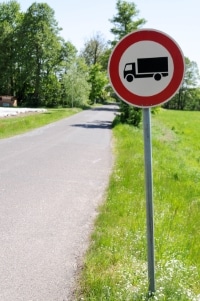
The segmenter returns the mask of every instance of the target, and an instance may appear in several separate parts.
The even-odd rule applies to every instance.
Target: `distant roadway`
[[[118,107],[114,105],[107,105],[99,108],[83,111],[73,116],[15,137],[0,140],[0,301],[73,301],[72,293],[75,286],[78,268],[82,261],[83,256],[88,246],[89,238],[98,207],[102,200],[105,189],[107,185],[112,166],[112,156],[111,147],[112,141],[111,124]]]

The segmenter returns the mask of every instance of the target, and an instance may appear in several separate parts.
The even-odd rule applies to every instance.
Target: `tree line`
[[[61,35],[61,29],[55,18],[54,10],[47,3],[34,3],[28,8],[26,12],[21,12],[20,5],[16,0],[0,3],[0,95],[13,95],[17,97],[19,106],[31,106],[35,107],[44,106],[48,107],[61,106],[84,106],[89,103],[102,102],[111,98],[117,99],[110,86],[107,74],[107,68],[109,57],[113,48],[120,39],[125,35],[136,29],[140,28],[147,22],[142,18],[138,18],[139,12],[134,3],[120,0],[116,0],[116,15],[110,19],[112,26],[110,30],[113,35],[113,41],[106,41],[101,33],[97,33],[86,41],[80,53],[72,43],[63,39]],[[178,109],[200,110],[200,90],[198,87],[199,74],[197,64],[185,57],[186,65],[186,70],[183,84],[179,91],[171,101],[163,106],[167,108]],[[121,104],[122,116],[122,120],[132,123],[135,118],[137,119],[139,114],[138,109],[127,107],[125,103]]]

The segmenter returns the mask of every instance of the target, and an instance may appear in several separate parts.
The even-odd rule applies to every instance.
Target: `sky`
[[[138,18],[143,18],[148,22],[141,28],[149,28],[161,31],[172,37],[178,44],[182,50],[183,54],[191,60],[189,61],[195,61],[200,71],[200,0],[126,0],[129,2],[134,2],[139,12]],[[97,34],[100,33],[105,40],[113,40],[113,35],[109,32],[113,25],[109,20],[117,13],[116,6],[116,0],[42,0],[18,0],[21,6],[21,10],[24,12],[35,2],[45,2],[55,11],[55,18],[62,30],[60,34],[66,41],[70,41],[79,51],[84,47],[84,43]]]

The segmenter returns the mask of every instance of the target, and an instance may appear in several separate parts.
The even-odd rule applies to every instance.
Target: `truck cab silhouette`
[[[157,81],[161,80],[162,77],[168,76],[168,57],[154,57],[152,58],[138,58],[136,62],[127,63],[124,68],[123,74],[125,79],[129,82],[131,82],[136,78],[147,78],[152,77]]]

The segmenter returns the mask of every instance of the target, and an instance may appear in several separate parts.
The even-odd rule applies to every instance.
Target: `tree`
[[[116,4],[117,14],[110,21],[114,26],[115,27],[111,28],[111,32],[115,37],[115,39],[110,44],[114,45],[123,37],[127,34],[137,29],[146,23],[145,19],[141,18],[136,20],[133,19],[139,14],[139,12],[136,8],[136,6],[133,2],[129,2],[120,0],[118,0]]]
[[[16,55],[19,50],[16,44],[17,41],[16,32],[21,20],[22,15],[20,12],[20,5],[15,1],[11,1],[9,2],[0,4],[0,70],[1,68],[0,77],[0,88],[1,94],[15,95],[16,91],[16,83],[18,76],[16,67],[17,63],[17,55]]]
[[[89,99],[90,99],[92,103],[97,103],[95,102],[99,100],[99,101],[103,100],[104,97],[103,92],[105,87],[108,82],[108,80],[105,72],[102,72],[102,68],[100,64],[96,63],[90,67],[89,73],[89,77],[88,81],[91,85],[91,89]]]
[[[190,59],[186,57],[185,58],[185,72],[183,82],[177,94],[167,103],[163,105],[164,108],[181,110],[190,109],[188,110],[193,110],[199,107],[198,104],[199,101],[197,89],[198,82],[200,78],[199,75],[199,71],[196,62],[188,60]],[[197,101],[197,106],[196,104]]]
[[[58,34],[60,30],[54,16],[54,12],[46,3],[33,3],[24,15],[22,23],[18,32],[18,39],[21,49],[19,58],[18,56],[18,61],[20,72],[20,82],[22,94],[21,96],[29,99],[32,106],[42,105],[45,99],[45,93],[46,91],[43,87],[41,83],[48,82],[47,78],[56,74],[58,65],[61,59],[61,39]],[[57,83],[53,79],[52,84]]]
[[[105,53],[106,53],[108,49],[108,45],[107,44],[100,33],[98,33],[85,43],[84,48],[81,52],[80,56],[85,59],[86,64],[89,66],[89,77],[88,81],[91,85],[91,89],[89,99],[90,97],[91,102],[95,103],[98,98],[98,101],[104,101],[107,95],[107,93],[105,89],[105,87],[108,83],[108,79],[105,74],[107,70],[107,68],[108,56],[105,65]]]
[[[91,39],[86,42],[83,49],[80,54],[81,57],[84,57],[85,60],[87,65],[89,66],[93,65],[97,63],[100,63],[102,55],[103,55],[107,47],[107,44],[103,37],[101,33],[98,33],[91,38]]]
[[[77,59],[77,50],[70,42],[66,42],[59,36],[60,30],[54,16],[54,11],[45,3],[33,3],[24,14],[20,12],[20,6],[15,0],[9,2],[0,4],[0,66],[1,70],[0,75],[0,94],[11,94],[17,96],[19,105],[34,106],[56,106],[63,103],[63,97],[67,97],[67,101],[71,100],[72,86],[74,87],[73,91],[74,99],[73,104],[78,105],[82,105],[89,98],[90,84],[87,82],[89,74],[88,68],[82,59]],[[66,77],[68,81],[66,84]]]
[[[137,19],[135,20],[139,12],[136,8],[136,5],[132,2],[130,2],[119,0],[116,2],[117,14],[110,20],[114,27],[110,29],[114,36],[114,40],[110,42],[112,46],[115,46],[118,41],[124,36],[132,31],[137,29],[147,22],[143,18]],[[125,103],[121,103],[120,108],[121,113],[120,118],[121,118],[121,122],[126,122],[133,125],[138,126],[141,120],[141,109],[136,108],[132,107]]]
[[[74,62],[75,59],[76,61],[77,55],[77,50],[75,46],[70,42],[66,42],[63,40],[61,40],[62,46],[61,45],[60,58],[60,62],[58,66],[57,76],[61,79],[63,75],[67,73],[67,71]]]
[[[62,92],[63,105],[66,105],[70,107],[79,106],[77,107],[82,107],[87,104],[87,102],[89,98],[90,89],[90,85],[88,82],[88,67],[85,63],[85,61],[81,58],[75,58],[71,63],[69,67],[63,77],[61,82],[62,86],[63,94]]]
[[[120,104],[120,109],[121,113],[120,118],[121,123],[126,123],[138,127],[141,121],[141,110],[140,108],[136,108],[132,106],[127,105],[125,102],[121,101]]]

